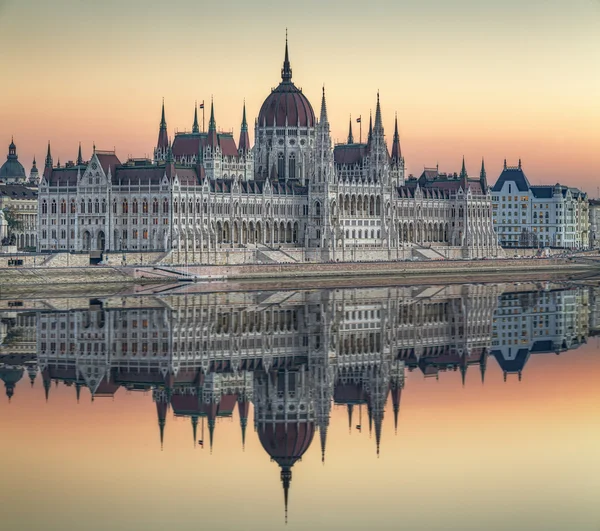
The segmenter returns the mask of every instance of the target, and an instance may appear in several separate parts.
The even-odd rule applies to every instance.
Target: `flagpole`
[[[205,132],[205,110],[204,99],[202,103],[203,119],[203,132]]]
[[[359,123],[359,128],[360,134],[359,132],[360,138],[359,143],[362,144],[362,117],[360,114],[359,118],[360,122]]]

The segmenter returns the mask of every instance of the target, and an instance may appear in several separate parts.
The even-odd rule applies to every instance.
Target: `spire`
[[[350,114],[349,127],[348,139],[347,143],[350,144],[354,144],[354,141],[352,127],[352,119]]]
[[[322,457],[322,463],[324,463],[325,459],[326,444],[327,434],[327,428],[326,424],[321,426],[319,430],[320,434],[321,451]]]
[[[396,384],[392,389],[392,399],[394,418],[394,423],[395,433],[397,434],[398,423],[398,419],[400,406],[402,386],[400,384]]]
[[[48,168],[52,168],[53,164],[52,156],[51,155],[51,151],[50,142],[48,142],[47,154],[45,162],[45,167]]]
[[[373,131],[372,116],[372,112],[370,111],[369,129],[368,134],[368,144],[371,144]]]
[[[191,417],[191,421],[193,433],[193,437],[194,447],[196,446],[197,438],[197,436],[198,416],[194,415]]]
[[[211,110],[209,123],[208,134],[208,143],[212,148],[216,147],[218,143],[218,139],[216,129],[216,122],[214,114],[214,102],[211,96]]]
[[[282,82],[291,82],[292,76],[292,71],[289,59],[288,46],[288,42],[287,27],[286,29],[285,55],[284,58],[283,67],[281,73],[282,78]]]
[[[199,128],[197,112],[198,107],[197,100],[195,103],[194,120],[192,128],[192,133],[199,133]]]
[[[380,451],[381,438],[382,432],[383,412],[378,412],[378,413],[375,417],[375,428],[376,444],[376,448],[377,454],[379,457]]]
[[[162,151],[163,155],[168,146],[167,126],[165,117],[165,113],[164,98],[163,99],[162,106],[161,119],[157,144],[157,149]],[[95,152],[95,145],[94,150]]]
[[[463,364],[462,362],[460,369],[461,375],[462,387],[465,387],[466,377],[467,369],[467,365],[465,361]]]
[[[166,415],[168,406],[167,402],[161,400],[156,402],[157,411],[160,437],[161,449],[162,451],[164,444],[164,433],[166,421]]]
[[[506,170],[507,168],[507,162],[505,158],[504,160],[503,169]]]
[[[243,114],[240,133],[240,137],[238,145],[238,149],[242,152],[246,152],[250,151],[250,144],[248,132],[248,126],[246,116],[246,106],[244,100],[243,110]]]
[[[323,124],[328,123],[327,110],[326,104],[325,89],[325,88],[323,84],[322,91],[322,101],[321,106],[320,123]]]
[[[242,448],[245,449],[246,430],[248,419],[249,406],[249,402],[245,401],[238,401],[238,409],[240,420],[241,431],[242,441]]]
[[[482,385],[484,384],[485,380],[485,376],[487,361],[487,352],[482,355],[480,362],[481,381]]]
[[[76,383],[75,385],[76,389],[76,395],[77,403],[81,402],[80,401],[81,385],[80,383]]]
[[[461,173],[460,172],[460,177],[464,179],[465,178],[467,177],[466,167],[465,164],[465,159],[463,154]]]
[[[374,129],[378,132],[383,130],[382,119],[381,115],[380,100],[379,92],[378,90],[377,95],[376,113],[375,120]]]
[[[349,433],[351,433],[352,427],[352,422],[353,406],[352,404],[348,404],[347,406],[348,418],[348,423]]]
[[[289,490],[292,477],[291,467],[287,466],[282,466],[281,475],[281,479],[283,487],[284,495],[284,504],[285,518],[285,522],[287,525],[288,515]]]
[[[82,165],[83,163],[82,153],[81,146],[81,142],[79,142],[78,156],[77,159],[77,165]]]
[[[487,182],[486,173],[483,156],[482,158],[482,163],[480,173],[480,184],[483,194],[487,194],[488,187]]]
[[[165,116],[165,112],[164,99],[163,97],[162,104],[162,110],[161,117],[160,128],[161,130],[164,129],[166,130],[167,126]]]
[[[213,444],[214,438],[215,423],[215,420],[209,418],[208,423],[209,435],[209,439],[210,451],[212,455]]]
[[[397,164],[400,162],[402,154],[401,153],[400,141],[399,137],[398,126],[397,114],[396,113],[395,122],[395,128],[393,140],[392,151],[391,157],[393,162]]]
[[[522,168],[521,160],[519,157],[518,165],[518,169],[521,170]]]

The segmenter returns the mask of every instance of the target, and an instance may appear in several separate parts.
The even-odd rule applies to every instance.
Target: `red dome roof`
[[[282,81],[276,89],[274,89],[264,102],[259,112],[258,123],[259,126],[268,126],[285,127],[287,118],[287,125],[292,126],[311,127],[315,127],[315,115],[312,107],[309,101],[291,80],[292,76],[291,66],[289,60],[287,38],[286,40],[285,57],[282,72]]]
[[[259,439],[263,447],[270,456],[281,466],[292,466],[308,449],[312,441],[315,431],[315,427],[313,422],[291,422],[287,424],[281,423],[274,424],[268,423],[263,427],[259,427]]]

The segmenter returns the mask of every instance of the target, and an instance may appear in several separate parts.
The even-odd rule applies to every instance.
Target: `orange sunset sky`
[[[252,1],[209,2],[201,0],[105,0],[96,3],[73,0],[0,0],[0,159],[4,158],[12,134],[27,172],[35,154],[41,167],[49,139],[55,163],[75,158],[80,140],[88,158],[94,141],[98,149],[116,149],[120,159],[151,154],[157,138],[161,101],[164,96],[170,133],[191,128],[195,100],[207,102],[214,96],[217,126],[238,136],[244,98],[252,122],[271,87],[278,85],[287,26],[294,83],[303,88],[318,113],[321,87],[325,83],[333,138],[341,143],[347,135],[349,115],[363,117],[363,138],[380,89],[385,129],[391,143],[395,111],[398,115],[402,147],[409,173],[420,174],[424,166],[439,164],[442,171],[459,171],[463,153],[470,173],[477,173],[484,155],[490,183],[499,176],[504,158],[514,165],[520,157],[531,184],[562,183],[581,187],[595,197],[600,181],[600,0],[411,0],[358,2],[354,0]]]

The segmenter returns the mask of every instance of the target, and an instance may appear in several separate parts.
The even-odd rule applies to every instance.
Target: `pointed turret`
[[[398,125],[397,114],[395,120],[395,126],[391,156],[393,164],[399,164],[402,156],[401,151],[399,135],[398,129]]]
[[[383,128],[381,112],[380,101],[380,96],[378,91],[377,95],[376,114],[375,118],[374,131],[375,132],[379,133],[383,132]]]
[[[348,423],[349,433],[351,433],[352,427],[352,420],[353,410],[353,406],[352,404],[348,404],[347,406],[348,418]]]
[[[320,123],[324,124],[328,123],[328,119],[326,101],[325,91],[325,87],[323,85],[322,90],[322,100],[321,104]]]
[[[395,432],[397,435],[399,413],[401,397],[401,393],[402,389],[401,385],[394,385],[391,390],[393,407],[394,421],[394,426]]]
[[[250,151],[250,144],[248,130],[248,126],[246,116],[246,106],[244,100],[243,110],[243,114],[240,132],[240,135],[238,147],[239,151],[243,153],[246,153]]]
[[[368,134],[368,139],[367,144],[370,145],[372,140],[373,131],[372,116],[372,112],[370,111],[369,127]]]
[[[324,463],[325,459],[326,446],[327,432],[327,425],[322,425],[319,430],[320,436],[321,449],[322,459],[322,463]]]
[[[482,356],[481,360],[480,361],[480,365],[481,381],[482,385],[484,384],[485,380],[485,375],[487,363],[487,352],[485,352]]]
[[[168,407],[168,403],[162,400],[156,401],[160,438],[161,450],[163,449],[164,443],[164,433],[166,421],[166,416]]]
[[[483,193],[486,194],[488,189],[486,173],[484,161],[483,156],[482,159],[482,163],[480,173],[480,182],[481,188]]]
[[[200,133],[199,128],[197,112],[198,106],[196,101],[195,104],[194,119],[192,129],[192,133]]]
[[[81,385],[80,383],[76,383],[75,385],[76,389],[76,398],[78,404],[80,401]]]
[[[209,123],[207,144],[213,148],[217,147],[218,143],[215,115],[214,114],[214,103],[211,97],[211,110]]]
[[[292,477],[291,467],[287,466],[282,466],[281,474],[281,478],[284,494],[284,504],[285,522],[287,525],[288,515],[289,490],[290,486]]]
[[[286,30],[285,53],[283,65],[281,74],[282,78],[282,82],[291,82],[292,76],[292,71],[289,59],[288,47],[288,43],[287,28]]]
[[[198,416],[194,415],[191,418],[192,429],[193,433],[193,438],[194,448],[196,445],[197,440],[197,436]]]
[[[81,165],[83,164],[83,160],[81,146],[81,142],[79,142],[78,154],[77,159],[77,165]]]
[[[45,161],[45,167],[48,168],[52,168],[53,164],[53,160],[52,158],[51,151],[50,142],[48,142],[47,155]]]
[[[164,99],[163,99],[161,116],[161,120],[160,124],[157,145],[157,151],[160,153],[165,153],[168,147],[167,122],[166,124],[165,113]]]
[[[350,114],[349,126],[349,130],[347,143],[350,144],[354,144],[354,140],[352,128],[352,118]]]
[[[240,420],[241,431],[242,441],[242,445],[243,449],[245,448],[246,430],[247,425],[248,421],[249,407],[249,402],[245,401],[238,401],[238,409]]]
[[[462,166],[460,174],[460,178],[466,178],[467,176],[467,174],[465,162],[465,157],[463,156],[462,162]]]

